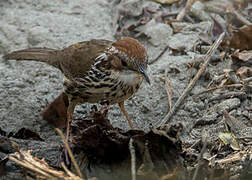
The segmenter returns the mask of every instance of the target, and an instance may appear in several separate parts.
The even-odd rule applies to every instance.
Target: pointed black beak
[[[143,75],[145,79],[148,83],[149,84],[150,84],[150,80],[147,74],[145,69],[142,67],[140,67],[139,70],[139,72]]]

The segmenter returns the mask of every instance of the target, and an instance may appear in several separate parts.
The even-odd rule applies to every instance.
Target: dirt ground
[[[43,63],[31,62],[4,61],[1,56],[11,51],[30,47],[46,47],[59,49],[77,42],[94,38],[101,39],[115,40],[120,37],[128,35],[137,38],[146,47],[150,61],[155,59],[168,45],[168,49],[155,63],[151,64],[148,72],[151,77],[151,85],[144,83],[134,97],[127,100],[125,106],[136,129],[148,132],[152,124],[162,119],[169,112],[169,107],[165,83],[165,71],[171,87],[171,101],[173,105],[181,95],[200,67],[193,64],[204,55],[211,44],[202,43],[202,35],[212,32],[213,23],[212,16],[219,20],[220,24],[225,24],[226,19],[216,13],[207,13],[197,14],[204,4],[199,2],[192,7],[190,16],[196,19],[192,24],[187,21],[170,24],[165,22],[162,15],[166,12],[178,12],[183,8],[179,4],[163,5],[153,1],[132,1],[128,0],[116,1],[87,1],[77,0],[73,1],[29,0],[2,0],[0,4],[0,124],[1,130],[7,133],[18,132],[22,127],[37,133],[44,141],[12,139],[23,149],[33,149],[39,158],[44,157],[50,165],[56,166],[60,152],[58,148],[62,141],[52,125],[42,119],[41,112],[49,104],[63,91],[62,76],[60,71]],[[240,94],[217,99],[220,95],[228,92],[220,90],[199,95],[203,91],[210,88],[212,84],[220,85],[218,78],[224,74],[226,69],[233,69],[233,63],[230,55],[220,59],[220,53],[224,51],[223,48],[219,48],[206,70],[186,99],[172,118],[170,122],[174,124],[181,124],[183,128],[180,138],[185,149],[198,142],[201,138],[203,129],[207,130],[209,142],[217,142],[219,132],[226,130],[224,110],[237,119],[247,128],[248,136],[252,136],[250,129],[252,121],[252,96],[251,91],[234,90],[231,92],[244,92]],[[128,124],[117,105],[113,105],[109,111],[109,119],[114,127],[118,127],[125,130],[129,129]],[[9,161],[7,165],[9,170],[2,179],[24,179],[23,175],[16,164]],[[90,111],[91,104],[83,104],[76,109],[74,117],[80,118]],[[0,159],[12,152],[5,149],[4,145],[0,145]],[[143,11],[148,14],[140,20],[148,22],[136,26]],[[134,31],[122,29],[129,26],[134,27]],[[249,149],[248,146],[241,145],[242,149]],[[198,51],[198,44],[203,44]],[[157,12],[149,16],[149,12]],[[248,74],[247,78],[252,77]]]

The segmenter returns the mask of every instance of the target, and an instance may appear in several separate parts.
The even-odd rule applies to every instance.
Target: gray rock
[[[216,111],[220,114],[222,114],[223,110],[225,110],[229,111],[239,106],[241,102],[240,99],[236,98],[231,98],[233,99],[228,99],[223,101],[219,104],[218,104],[212,108],[216,109],[214,110]]]
[[[195,33],[191,33],[183,34],[179,33],[174,35],[169,39],[168,43],[169,47],[173,48],[174,49],[180,50],[181,49],[187,51],[191,51],[196,43],[199,39],[198,35]]]
[[[203,21],[211,21],[211,18],[208,13],[205,12],[204,8],[204,4],[199,1],[196,1],[191,7],[190,12],[197,18]]]
[[[33,47],[43,42],[43,41],[52,39],[52,37],[50,37],[50,33],[49,30],[41,26],[36,26],[30,29],[29,30],[27,39],[29,44],[30,44],[31,47]]]
[[[152,45],[157,46],[166,44],[167,46],[168,41],[173,33],[173,31],[171,27],[167,24],[156,22],[155,19],[153,19],[146,24],[135,29],[138,31],[140,31],[139,35],[140,34],[144,33],[143,34],[147,35],[148,38],[150,38],[149,41]]]

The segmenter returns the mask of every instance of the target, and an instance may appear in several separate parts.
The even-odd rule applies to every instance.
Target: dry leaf
[[[225,27],[219,22],[218,21],[216,18],[217,17],[211,16],[211,18],[213,21],[212,31],[212,35],[213,37],[211,38],[215,39],[223,32],[225,32]]]
[[[230,41],[229,47],[232,48],[243,50],[252,50],[252,25],[246,25],[242,27],[238,30],[238,31],[234,33]]]
[[[252,61],[252,50],[248,51],[245,50],[241,52],[238,51],[240,50],[236,50],[233,54],[232,56],[238,58],[238,59],[243,61],[247,61],[251,59]],[[252,34],[251,35],[252,37]]]
[[[211,36],[207,33],[200,33],[199,36],[200,39],[205,43],[209,45],[211,45],[213,43],[212,40]]]
[[[252,68],[244,66],[243,66],[239,68],[236,72],[237,75],[242,79],[249,78],[247,77],[252,77]]]
[[[221,141],[226,145],[230,145],[230,147],[234,150],[241,150],[237,141],[236,140],[235,136],[231,133],[227,132],[220,132],[218,136]]]

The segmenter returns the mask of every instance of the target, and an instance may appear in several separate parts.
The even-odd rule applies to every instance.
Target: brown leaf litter
[[[183,159],[181,154],[182,150],[181,143],[177,136],[180,130],[180,126],[167,126],[157,129],[152,129],[150,132],[146,133],[140,130],[131,130],[127,131],[117,128],[112,127],[112,126],[107,118],[107,108],[103,108],[98,111],[95,107],[89,116],[80,120],[74,120],[71,126],[71,140],[73,144],[73,152],[76,154],[83,152],[88,160],[88,167],[92,170],[97,170],[97,168],[109,168],[117,178],[127,179],[131,173],[131,164],[130,162],[131,156],[128,148],[130,139],[133,139],[133,144],[136,154],[136,162],[137,176],[141,178],[152,177],[160,177],[168,173],[173,172],[174,169],[182,166]]]

